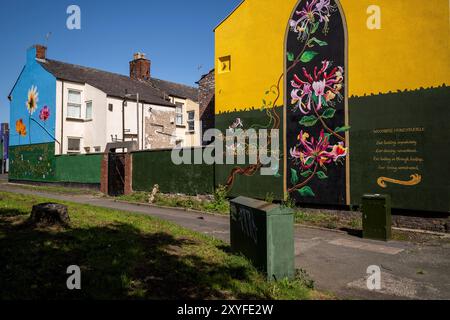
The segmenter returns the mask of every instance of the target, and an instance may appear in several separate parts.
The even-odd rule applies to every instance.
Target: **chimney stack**
[[[150,70],[151,64],[150,60],[147,59],[145,54],[143,53],[135,53],[132,61],[130,61],[130,78],[138,80],[143,80],[147,81],[150,80]]]
[[[33,46],[36,50],[36,58],[39,59],[44,60],[46,59],[46,55],[47,47],[46,47],[42,45],[37,44]]]

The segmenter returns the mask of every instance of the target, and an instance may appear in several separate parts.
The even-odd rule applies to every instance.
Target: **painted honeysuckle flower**
[[[47,121],[50,116],[50,110],[48,106],[45,106],[40,110],[39,115],[39,119],[45,122]]]
[[[316,111],[321,110],[324,102],[332,104],[332,101],[337,97],[342,100],[342,96],[340,93],[343,87],[343,67],[334,67],[328,74],[328,69],[332,66],[331,62],[324,60],[320,69],[316,66],[312,72],[308,72],[303,66],[302,70],[304,79],[302,79],[295,73],[290,85],[294,88],[291,92],[292,104],[304,114],[310,114],[313,105]]]
[[[301,131],[298,137],[299,143],[298,145],[290,150],[291,157],[298,160],[303,170],[307,170],[310,169],[316,165],[323,167],[327,164],[334,162],[347,155],[347,150],[342,142],[336,145],[330,145],[329,136],[325,135],[322,129],[318,140],[315,140],[313,136],[311,139],[308,133]]]
[[[348,148],[346,148],[345,149],[343,141],[338,144],[333,146],[331,153],[331,154],[333,157],[333,161],[335,162],[341,158],[342,158],[346,157],[348,152]]]
[[[298,105],[297,106],[303,114],[308,114],[311,110],[311,98],[312,88],[311,84],[307,83],[305,83],[299,79],[295,74],[294,77],[295,81],[292,82],[292,85],[295,89],[291,93],[292,100],[292,104]],[[305,96],[306,98],[306,104],[303,103],[303,100]]]
[[[328,163],[332,162],[332,157],[329,151],[329,139],[327,135],[326,137],[322,129],[319,139],[315,141],[314,137],[310,138],[309,134],[301,131],[299,137],[298,136],[300,144],[290,150],[290,153],[292,157],[299,160],[302,169],[306,170],[311,168],[317,164],[323,166]]]
[[[37,89],[37,87],[33,85],[29,91],[28,92],[28,97],[26,102],[26,106],[30,115],[32,115],[37,108],[37,104],[39,99],[39,95]]]
[[[293,19],[289,21],[290,26],[292,31],[299,34],[298,39],[304,42],[308,37],[314,24],[318,22],[320,23],[324,23],[323,32],[326,32],[328,29],[328,23],[329,23],[331,14],[335,8],[335,6],[332,6],[330,2],[332,0],[313,0],[310,2],[308,1],[303,9],[296,11],[296,15],[299,16],[297,21]]]
[[[16,131],[19,135],[20,136],[26,136],[27,134],[26,128],[25,124],[24,124],[22,119],[20,119],[16,121],[16,125],[15,127]]]
[[[314,81],[312,87],[313,87],[315,96],[319,99],[318,100],[317,110],[320,110],[322,107],[322,97],[323,97],[325,93],[326,81],[324,80],[320,80],[322,81]]]

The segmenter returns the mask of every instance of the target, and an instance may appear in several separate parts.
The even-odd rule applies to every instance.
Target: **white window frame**
[[[76,119],[82,119],[82,110],[81,97],[82,93],[80,90],[68,89],[67,114],[67,118]],[[80,100],[80,102],[79,103],[71,102],[69,99],[71,93],[75,93],[79,94]],[[78,108],[79,110],[79,116],[74,116],[69,113],[69,108]]]
[[[82,138],[80,137],[67,137],[67,153],[70,154],[79,154],[81,153],[82,145],[81,147]],[[79,149],[77,150],[70,150],[69,147],[69,140],[79,140]]]
[[[93,120],[93,103],[91,99],[90,101],[86,101],[85,104],[85,120]],[[88,114],[88,106],[90,103],[90,111],[91,109],[90,113],[91,113],[89,117]]]
[[[176,117],[175,121],[177,126],[181,126],[185,123],[183,121],[184,103],[178,102],[176,102],[176,109],[175,114],[176,112]]]
[[[188,131],[192,133],[193,132],[195,132],[195,111],[193,110],[189,111],[187,111],[187,121]],[[189,118],[190,114],[194,115],[193,116],[192,119]],[[192,128],[191,130],[191,126],[192,124]]]

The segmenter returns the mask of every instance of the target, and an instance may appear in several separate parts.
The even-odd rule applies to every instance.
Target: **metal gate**
[[[124,194],[125,178],[125,153],[118,153],[110,152],[108,158],[108,194],[111,196],[119,196]]]

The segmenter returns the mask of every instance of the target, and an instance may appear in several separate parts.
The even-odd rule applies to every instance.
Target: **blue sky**
[[[134,52],[142,51],[152,60],[152,75],[158,78],[193,85],[201,75],[209,71],[214,65],[214,37],[213,28],[222,20],[239,4],[241,0],[142,0],[124,1],[84,0],[80,1],[50,0],[31,1],[17,0],[0,2],[0,122],[9,122],[9,103],[7,96],[15,82],[25,62],[27,48],[36,43],[42,43],[48,46],[47,56],[52,59],[83,65],[128,75],[129,63]],[[73,3],[81,8],[81,30],[70,30],[66,29],[67,7]],[[46,36],[50,31],[51,35],[47,43]]]

